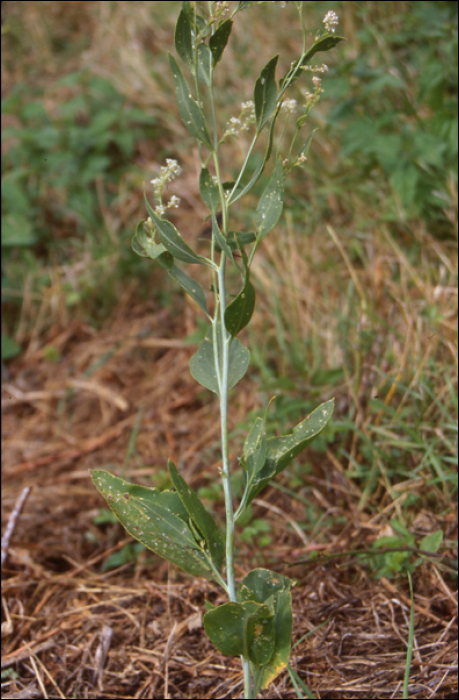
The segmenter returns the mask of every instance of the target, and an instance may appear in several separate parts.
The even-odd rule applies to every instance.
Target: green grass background
[[[306,2],[312,36],[329,8],[337,11],[346,41],[324,57],[331,70],[323,79],[325,94],[312,115],[308,129],[319,128],[311,146],[307,167],[288,181],[285,214],[276,232],[268,237],[253,272],[258,295],[256,316],[249,334],[253,376],[263,397],[279,394],[271,412],[272,427],[285,430],[320,401],[337,396],[335,419],[315,445],[320,454],[332,443],[334,460],[361,489],[360,506],[381,507],[391,499],[400,542],[410,542],[409,525],[424,506],[442,515],[450,511],[457,488],[457,2]],[[179,2],[3,2],[2,7],[3,134],[2,151],[2,359],[5,363],[26,352],[32,337],[45,336],[50,326],[78,316],[97,328],[108,321],[127,283],[135,296],[153,294],[166,305],[175,304],[176,292],[147,262],[134,255],[129,245],[137,222],[144,217],[143,184],[155,176],[165,157],[183,158],[191,170],[191,139],[178,120],[166,53],[171,49]],[[279,51],[286,66],[299,47],[300,35],[293,8],[266,2],[239,15],[217,92],[223,119],[238,113],[239,103],[250,98],[255,80],[266,61]],[[379,569],[388,575],[402,565],[384,560]],[[250,225],[250,212],[240,210],[241,225]],[[237,143],[227,165],[242,158]],[[289,486],[294,489],[299,475],[291,468]],[[50,345],[47,350],[50,360],[57,360]]]

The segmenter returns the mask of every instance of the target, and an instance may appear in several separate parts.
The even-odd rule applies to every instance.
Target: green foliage
[[[9,144],[2,160],[2,215],[5,219],[2,225],[2,245],[11,248],[42,243],[41,251],[49,251],[56,244],[49,234],[50,226],[64,226],[70,229],[70,235],[82,235],[87,229],[101,224],[100,208],[95,187],[95,179],[101,175],[108,185],[118,183],[121,175],[130,164],[140,132],[154,134],[155,121],[138,108],[127,105],[123,96],[118,93],[109,81],[86,72],[76,72],[58,81],[58,87],[66,88],[74,95],[51,111],[45,108],[43,91],[18,86],[2,103],[2,114],[14,116],[19,125],[4,129],[3,138]],[[112,197],[108,186],[108,204]]]
[[[392,578],[401,573],[413,573],[425,560],[429,553],[437,553],[443,541],[443,533],[440,529],[423,537],[417,545],[414,535],[401,523],[395,519],[391,521],[391,526],[396,534],[379,537],[372,545],[373,555],[367,557],[362,554],[362,561],[366,561],[372,570],[380,577]],[[413,561],[413,553],[419,554]]]
[[[49,278],[39,271],[53,260],[61,264],[72,262],[77,251],[90,248],[94,259],[107,255],[108,238],[99,234],[105,228],[96,181],[103,181],[107,208],[114,204],[121,179],[130,169],[139,137],[156,133],[155,120],[139,109],[128,104],[109,81],[85,71],[70,73],[56,83],[57,88],[67,91],[69,97],[54,108],[45,107],[45,90],[19,85],[2,102],[2,114],[13,117],[16,125],[2,130],[4,149],[2,160],[2,296],[13,307],[20,303],[26,275],[34,272],[37,288],[49,283]],[[86,294],[100,297],[96,306],[101,313],[109,304],[113,294],[109,283],[133,268],[131,255],[129,262],[123,253],[117,252],[118,268],[98,276],[96,280],[82,279],[78,291],[69,290],[68,303],[79,303]],[[100,276],[106,280],[105,286],[100,286]]]
[[[205,631],[222,654],[242,656],[244,672],[245,698],[256,697],[260,689],[267,687],[288,664],[292,631],[291,580],[262,568],[250,572],[236,590],[234,564],[234,524],[246,512],[255,496],[318,436],[331,418],[334,401],[330,400],[317,408],[287,434],[272,439],[265,436],[265,419],[257,418],[247,437],[242,460],[244,491],[237,513],[233,513],[232,479],[229,463],[227,413],[229,391],[243,378],[249,365],[250,353],[236,336],[250,323],[255,305],[255,289],[250,279],[250,267],[257,248],[268,233],[274,229],[283,211],[285,175],[293,166],[288,158],[286,169],[279,151],[273,148],[277,121],[286,91],[304,72],[301,67],[317,52],[329,50],[342,40],[325,32],[309,50],[305,48],[291,71],[277,84],[275,75],[278,55],[268,61],[254,85],[253,118],[256,124],[255,134],[246,158],[234,183],[223,181],[219,148],[228,135],[219,133],[213,89],[213,73],[223,54],[232,30],[232,20],[202,14],[199,6],[184,2],[175,29],[175,49],[191,75],[187,81],[177,60],[169,55],[179,113],[186,128],[197,139],[200,164],[199,191],[212,220],[212,236],[209,257],[202,256],[193,250],[175,226],[164,218],[162,187],[180,172],[179,164],[171,159],[152,183],[158,203],[154,208],[145,196],[148,219],[138,224],[131,246],[138,255],[157,261],[195,302],[211,322],[206,335],[190,361],[190,373],[202,386],[218,395],[221,418],[222,478],[226,509],[226,552],[223,536],[213,518],[170,460],[168,469],[175,491],[153,489],[131,484],[102,470],[91,471],[93,482],[126,530],[145,546],[193,575],[216,580],[228,594],[229,602],[217,607],[209,605],[204,620]],[[231,208],[252,190],[272,157],[275,165],[256,206],[254,232],[243,233],[230,229]],[[209,286],[213,294],[213,313],[209,314],[205,289],[183,270],[183,265],[205,265],[211,279]],[[241,277],[241,287],[229,304],[226,286],[227,267]],[[269,134],[262,158],[255,167],[248,161],[264,128]],[[232,17],[249,4],[240,2]],[[240,186],[247,173],[253,172],[247,184]],[[310,142],[309,138],[299,152],[305,154]],[[225,558],[226,581],[220,572]],[[215,178],[210,175],[209,162],[213,163]],[[301,17],[303,2],[296,6]],[[296,135],[288,153],[293,152]]]
[[[410,11],[375,23],[371,18],[369,3],[356,3],[355,8],[361,28],[358,38],[361,50],[340,64],[327,86],[339,101],[326,117],[340,141],[340,161],[338,166],[356,187],[369,182],[378,201],[381,216],[390,221],[422,217],[428,221],[443,223],[442,227],[433,228],[435,236],[450,229],[444,211],[451,199],[450,182],[451,174],[457,184],[458,127],[457,90],[457,3],[416,2],[410,5]]]
[[[168,468],[172,479],[179,491],[164,491],[128,483],[122,479],[102,470],[91,470],[91,477],[94,484],[103,496],[118,519],[129,533],[150,550],[176,564],[188,573],[206,578],[214,578],[222,563],[223,551],[223,542],[219,531],[210,514],[206,511],[197,497],[183,481],[171,461]]]

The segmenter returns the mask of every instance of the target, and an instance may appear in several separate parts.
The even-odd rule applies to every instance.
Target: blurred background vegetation
[[[312,37],[329,9],[337,11],[346,41],[325,57],[330,69],[323,79],[324,96],[310,118],[309,129],[317,128],[305,170],[293,173],[287,188],[286,214],[277,234],[268,237],[253,272],[259,294],[256,315],[249,334],[254,374],[266,396],[283,392],[272,408],[272,423],[283,430],[321,400],[337,396],[336,419],[317,444],[320,452],[334,439],[333,458],[361,488],[361,505],[382,485],[396,499],[406,483],[422,482],[432,506],[443,510],[457,486],[457,163],[458,141],[457,82],[457,2],[306,2]],[[178,2],[67,2],[2,2],[2,299],[2,361],[26,356],[32,342],[46,344],[49,329],[77,316],[97,329],[107,321],[127,288],[136,299],[153,295],[170,307],[177,293],[157,267],[133,254],[129,244],[137,222],[145,217],[142,186],[157,174],[166,157],[177,157],[188,173],[178,185],[185,207],[193,211],[198,192],[192,143],[177,114],[167,59],[179,6]],[[294,57],[301,38],[292,3],[262,3],[239,15],[217,90],[224,118],[238,114],[240,102],[251,98],[254,81],[265,62],[279,51],[284,62]],[[420,494],[411,485],[403,502],[408,508],[420,500]]]

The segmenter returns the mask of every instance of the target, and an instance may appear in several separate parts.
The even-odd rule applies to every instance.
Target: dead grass
[[[118,525],[94,523],[104,504],[87,477],[89,468],[122,469],[140,409],[143,419],[125,477],[148,485],[160,476],[169,458],[179,464],[193,489],[211,485],[217,473],[219,422],[214,401],[189,377],[188,360],[193,351],[181,341],[195,330],[195,312],[176,298],[168,311],[155,301],[140,302],[137,284],[125,284],[112,317],[97,330],[66,306],[62,281],[81,271],[68,265],[54,268],[54,283],[39,295],[26,289],[17,332],[27,351],[8,365],[2,384],[2,437],[3,449],[2,532],[24,487],[31,489],[17,520],[2,568],[2,670],[2,698],[235,698],[243,695],[240,661],[219,655],[201,628],[205,599],[218,602],[220,594],[211,583],[193,580],[148,552],[110,571],[103,563],[130,542]],[[361,444],[354,436],[346,463],[330,443],[326,455],[309,450],[302,483],[293,498],[288,492],[269,487],[254,503],[254,516],[270,520],[272,544],[261,549],[255,540],[239,543],[237,578],[255,566],[265,566],[297,579],[293,594],[295,648],[290,662],[316,698],[401,698],[409,631],[410,596],[406,580],[374,579],[360,559],[344,552],[368,550],[375,539],[388,532],[388,519],[398,512],[408,494],[417,494],[420,504],[410,512],[410,529],[418,538],[442,528],[446,544],[438,556],[420,565],[414,573],[414,647],[409,686],[410,698],[449,698],[457,695],[457,579],[450,567],[458,552],[450,545],[457,537],[457,506],[420,471],[416,481],[402,483],[392,492],[383,467],[377,473],[378,490],[364,504],[361,485],[350,475],[352,463],[362,461]],[[319,355],[323,368],[351,367],[337,394],[337,418],[354,414],[357,428],[372,441],[375,421],[368,409],[369,399],[384,388],[383,401],[402,409],[408,396],[391,388],[395,381],[418,388],[427,364],[449,372],[455,386],[457,362],[457,305],[455,243],[436,240],[420,222],[417,243],[423,247],[423,266],[413,269],[400,242],[384,224],[375,223],[373,235],[364,242],[365,265],[353,258],[350,242],[355,231],[330,194],[333,229],[308,230],[307,220],[300,238],[287,217],[282,248],[269,236],[254,269],[259,301],[253,323],[253,341],[264,342],[281,377],[293,371],[270,323],[276,315],[273,290],[283,301],[282,322],[292,337],[312,339],[305,353],[311,367]],[[82,51],[66,56],[66,70],[89,66],[110,78],[137,104],[154,111],[181,138],[184,130],[169,117],[171,102],[161,75],[154,71],[144,56],[159,56],[171,46],[173,23],[161,8],[153,28],[149,2],[132,2],[9,3],[12,18],[31,32],[30,56],[9,54],[2,65],[5,89],[24,77],[25,66],[42,64],[40,79],[51,84],[62,71],[51,45],[81,43]],[[230,430],[262,405],[257,371],[249,370],[231,407]],[[192,152],[182,158],[188,170],[181,224],[194,236],[202,214],[198,204]],[[263,698],[297,698],[286,672],[263,694]],[[239,45],[259,62],[264,43],[262,27],[254,27],[250,45]],[[359,333],[377,329],[368,357],[360,357]],[[338,321],[349,316],[353,322],[346,347],[343,343]],[[441,304],[443,312],[439,323],[429,321],[428,309]],[[145,169],[155,164],[151,147],[140,156]],[[231,459],[235,465],[241,445],[234,439]],[[152,287],[166,283],[157,271],[151,277]],[[218,519],[223,520],[222,503],[211,502]],[[356,299],[342,295],[351,279]],[[344,16],[350,32],[355,32],[350,12]],[[304,380],[295,391],[305,393],[310,388]],[[97,271],[87,259],[74,263]],[[360,201],[349,206],[363,215]],[[457,226],[457,206],[449,214]],[[289,489],[287,474],[278,481]]]

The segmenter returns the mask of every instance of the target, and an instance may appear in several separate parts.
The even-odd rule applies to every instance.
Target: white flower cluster
[[[329,68],[326,64],[323,64],[319,66],[307,65],[301,66],[302,70],[309,71],[315,73],[323,73],[328,72]]]
[[[182,169],[175,159],[166,158],[166,166],[162,166],[159,177],[151,180],[156,197],[159,199],[160,203],[155,207],[155,211],[159,216],[163,216],[167,209],[179,207],[180,198],[175,195],[173,195],[165,206],[162,202],[162,193],[165,186],[181,174]]]
[[[289,99],[289,98],[284,100],[282,104],[281,109],[288,114],[295,114],[295,113],[297,109],[297,101],[294,99]]]
[[[334,11],[330,10],[326,14],[323,20],[323,23],[327,32],[331,33],[335,33],[337,25],[338,25],[339,21],[338,15]]]
[[[229,136],[237,135],[242,131],[248,130],[251,124],[255,123],[255,107],[253,101],[242,102],[241,111],[238,117],[231,117],[227,124],[226,130],[223,135],[222,140]]]

